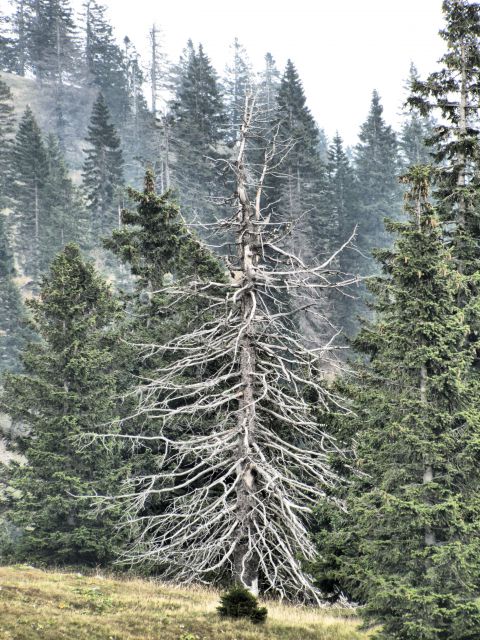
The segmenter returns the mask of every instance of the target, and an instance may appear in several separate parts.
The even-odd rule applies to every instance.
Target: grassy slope
[[[69,573],[47,572],[22,566],[18,567],[0,567],[0,640],[271,640],[366,640],[369,636],[358,631],[358,620],[348,613],[333,609],[327,610],[291,607],[268,603],[269,615],[267,623],[260,627],[247,623],[220,620],[215,611],[218,601],[218,592],[199,589],[186,589],[145,580],[124,580]]]

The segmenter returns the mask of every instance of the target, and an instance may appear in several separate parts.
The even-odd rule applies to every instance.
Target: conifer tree
[[[447,26],[439,33],[447,45],[447,51],[441,60],[442,69],[429,75],[424,82],[416,78],[412,84],[412,94],[409,100],[410,105],[424,115],[440,115],[441,121],[435,127],[429,143],[434,147],[434,158],[438,166],[435,182],[435,194],[442,219],[451,225],[448,232],[453,244],[453,250],[460,269],[468,275],[478,271],[480,229],[479,214],[479,195],[478,168],[479,140],[477,117],[479,105],[478,78],[480,74],[480,5],[475,2],[471,3],[466,0],[445,0],[442,5]]]
[[[43,278],[39,299],[28,302],[35,326],[42,340],[29,346],[23,354],[24,374],[8,374],[1,406],[15,420],[29,426],[23,449],[29,464],[17,469],[11,484],[19,494],[10,515],[13,522],[23,531],[17,550],[18,556],[30,561],[34,559],[49,563],[77,563],[95,565],[111,559],[115,544],[114,513],[98,516],[91,508],[91,501],[79,497],[111,492],[114,471],[118,466],[118,450],[98,443],[86,447],[77,439],[83,434],[96,430],[115,418],[116,411],[113,399],[116,383],[112,365],[114,342],[110,329],[118,313],[118,306],[105,282],[96,274],[92,265],[84,262],[76,245],[70,243],[53,261],[48,275]]]
[[[272,136],[272,124],[275,118],[275,113],[277,105],[277,97],[280,81],[280,73],[277,67],[274,59],[271,53],[267,52],[264,58],[265,62],[263,70],[260,72],[257,85],[258,93],[258,100],[262,113],[262,122],[259,124],[262,130],[262,135],[266,140],[270,140]]]
[[[41,246],[40,242],[41,230],[45,222],[45,212],[43,196],[43,191],[48,173],[47,151],[38,125],[31,109],[27,107],[19,124],[12,150],[12,158],[13,180],[10,185],[9,193],[14,200],[14,207],[13,216],[15,236],[15,248],[19,254],[19,261],[24,271],[32,276],[34,282],[38,282],[41,267],[40,262]]]
[[[100,93],[94,105],[86,139],[89,146],[85,151],[86,157],[83,168],[83,176],[84,186],[88,201],[88,206],[91,216],[91,229],[94,234],[106,235],[118,222],[118,211],[120,200],[120,190],[123,183],[123,156],[118,135],[114,126],[110,120],[110,114],[102,93]]]
[[[47,137],[46,144],[48,172],[43,189],[42,197],[45,203],[45,213],[46,221],[41,234],[41,268],[44,273],[53,257],[69,242],[75,242],[84,247],[90,247],[92,243],[88,233],[88,217],[85,205],[79,189],[73,183],[60,148],[58,139],[52,133]]]
[[[172,168],[172,183],[179,191],[182,207],[190,216],[195,215],[202,211],[203,220],[212,218],[216,210],[212,203],[212,197],[220,197],[222,190],[215,161],[220,155],[219,145],[225,136],[226,118],[224,106],[217,75],[201,44],[196,51],[190,40],[178,66],[174,100],[170,106],[172,122],[172,147],[176,160]]]
[[[199,309],[197,301],[193,309],[188,303],[173,310],[168,307],[166,296],[161,292],[166,282],[187,278],[211,277],[212,281],[224,282],[225,276],[221,264],[188,229],[180,216],[179,209],[170,192],[159,195],[155,193],[155,176],[149,169],[145,176],[143,193],[129,187],[128,192],[129,199],[136,204],[136,211],[122,210],[122,227],[113,230],[111,237],[104,240],[103,245],[115,254],[129,269],[135,280],[133,291],[124,292],[124,299],[130,320],[121,328],[125,335],[129,335],[128,342],[134,344],[162,341],[171,338],[192,321]],[[139,358],[137,349],[125,347],[126,359],[122,366],[131,378],[125,384],[135,385],[139,376],[147,377],[159,361],[155,358]]]
[[[292,238],[295,250],[302,256],[310,258],[324,255],[328,249],[327,237],[332,236],[333,226],[333,219],[328,216],[326,201],[327,188],[326,179],[326,169],[322,164],[318,153],[320,136],[318,128],[306,104],[306,99],[301,81],[293,63],[289,59],[279,87],[277,101],[278,107],[275,122],[278,128],[278,140],[283,149],[290,148],[279,168],[279,177],[273,180],[270,189],[270,198],[278,203],[273,207],[281,219],[294,221],[295,225]]]
[[[385,232],[383,220],[387,215],[394,216],[398,215],[400,204],[400,191],[398,185],[399,162],[396,135],[390,126],[385,123],[383,116],[383,109],[378,92],[374,90],[368,116],[360,131],[360,141],[355,150],[355,166],[358,183],[359,203],[360,207],[358,223],[359,227],[358,236],[358,245],[363,252],[368,254],[374,248],[383,247],[391,241]],[[364,266],[371,269],[373,258]]]
[[[331,243],[339,247],[346,243],[353,233],[357,224],[358,207],[357,196],[357,187],[354,170],[344,150],[342,139],[337,132],[328,150],[328,202],[331,216],[335,222],[334,236]],[[335,324],[343,329],[346,335],[352,336],[356,326],[354,314],[354,295],[358,293],[358,289],[349,291],[345,290],[335,291]],[[338,255],[338,267],[343,274],[355,274],[357,267],[357,256],[352,247],[348,246]]]
[[[33,14],[33,4],[31,0],[9,0],[13,7],[11,13],[2,20],[5,28],[2,34],[0,60],[1,68],[9,72],[24,76],[31,63],[30,54],[30,50],[31,40],[29,36],[31,29]]]
[[[11,173],[11,153],[12,139],[14,132],[15,117],[14,115],[13,96],[9,87],[6,83],[0,80],[0,209],[5,206],[7,193],[8,183],[12,178]]]
[[[65,79],[70,78],[75,75],[79,58],[78,53],[77,30],[72,9],[69,0],[35,0],[32,4],[32,15],[28,27],[29,57],[31,67],[38,79],[43,80],[53,79],[57,84],[62,85]]]
[[[231,62],[226,68],[226,72],[224,82],[225,104],[229,128],[228,139],[233,141],[237,140],[236,139],[244,109],[246,93],[252,88],[252,72],[246,51],[237,38],[235,38],[231,48],[233,54]]]
[[[164,343],[185,331],[195,322],[202,307],[201,302],[186,300],[184,304],[172,308],[168,297],[163,290],[167,283],[191,278],[225,282],[225,275],[220,263],[188,230],[170,193],[155,194],[155,179],[152,171],[146,171],[144,192],[128,189],[130,200],[136,203],[136,211],[126,210],[122,212],[122,227],[113,231],[111,238],[104,241],[104,246],[112,251],[129,269],[135,280],[134,291],[124,292],[123,297],[127,312],[118,330],[122,338],[121,345],[116,354],[117,367],[121,376],[122,390],[127,399],[122,403],[121,412],[123,434],[127,436],[141,432],[153,438],[147,443],[141,443],[124,459],[130,474],[155,474],[158,464],[158,456],[165,453],[164,444],[155,440],[158,426],[145,420],[143,416],[131,417],[135,412],[135,396],[131,393],[140,379],[150,379],[157,368],[166,364],[170,359],[151,354],[145,359],[135,345],[156,342]],[[145,515],[151,515],[165,509],[165,500],[161,497],[151,501],[145,509]],[[178,427],[171,430],[170,436],[179,435]]]
[[[20,365],[20,352],[24,347],[29,333],[25,325],[25,315],[19,291],[14,281],[15,272],[13,256],[7,238],[5,217],[0,214],[0,306],[1,310],[0,317],[0,373],[17,370]]]
[[[366,359],[351,381],[354,412],[351,417],[358,471],[347,492],[348,517],[342,519],[343,554],[340,572],[354,596],[366,603],[364,611],[366,618],[381,625],[378,637],[402,640],[429,638],[440,640],[464,640],[475,637],[480,621],[480,607],[478,601],[480,536],[480,476],[477,455],[480,427],[480,417],[476,403],[478,388],[469,375],[475,348],[466,340],[469,330],[463,310],[456,304],[458,292],[466,285],[442,239],[443,229],[428,196],[429,166],[412,167],[405,178],[411,186],[406,199],[407,223],[389,222],[387,226],[399,234],[394,249],[376,252],[384,273],[371,284],[377,317],[374,323],[366,323],[353,345]]]
[[[115,40],[112,27],[105,15],[106,7],[95,0],[87,0],[84,5],[85,33],[84,38],[84,52],[89,84],[98,88],[103,95],[112,117],[114,123],[117,127],[125,122],[129,108],[129,101],[127,71],[125,57]]]
[[[378,92],[374,90],[368,116],[361,128],[359,137],[360,141],[355,148],[355,160],[354,165],[358,187],[357,232],[355,243],[358,249],[357,260],[354,272],[364,276],[371,276],[377,268],[372,252],[373,249],[391,245],[392,238],[385,228],[384,221],[386,215],[395,218],[401,214],[401,190],[398,183],[398,176],[400,172],[400,160],[396,135],[390,126],[386,124],[383,115],[383,109]],[[358,322],[358,316],[365,316],[367,312],[365,289],[361,287],[353,309],[354,322]]]
[[[402,160],[402,164],[407,168],[413,165],[426,164],[430,163],[432,149],[428,146],[427,142],[431,137],[433,133],[434,123],[431,116],[425,116],[420,113],[418,109],[411,108],[410,113],[403,124],[399,138],[399,145],[401,152]],[[410,73],[407,84],[407,88],[410,94],[413,86],[416,86],[419,80],[419,75],[415,65],[411,64]]]

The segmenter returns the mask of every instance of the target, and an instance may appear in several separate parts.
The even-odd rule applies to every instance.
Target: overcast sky
[[[128,35],[144,58],[148,57],[147,33],[153,21],[162,29],[166,52],[175,62],[189,37],[196,43],[201,42],[218,71],[222,72],[229,59],[230,45],[236,36],[245,47],[255,67],[261,68],[265,52],[271,51],[281,70],[289,57],[293,60],[303,81],[308,104],[318,123],[330,137],[338,130],[348,144],[355,144],[360,125],[366,118],[373,88],[379,90],[385,109],[385,117],[390,124],[397,125],[404,96],[404,82],[408,75],[410,61],[414,61],[422,76],[433,70],[444,49],[438,32],[442,25],[441,0],[291,0],[287,2],[280,0],[169,0],[104,0],[109,7],[109,15],[119,40]]]

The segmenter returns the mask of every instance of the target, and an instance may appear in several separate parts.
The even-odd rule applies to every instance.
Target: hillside
[[[212,590],[180,588],[141,579],[127,580],[107,578],[101,576],[89,577],[76,573],[46,572],[29,567],[0,567],[0,640],[58,640],[62,639],[91,640],[212,640],[220,638],[225,640],[366,640],[370,635],[358,631],[358,621],[352,614],[338,609],[322,610],[268,604],[269,616],[267,623],[262,628],[245,622],[221,621],[217,615],[218,593]]]
[[[92,104],[97,92],[89,87],[78,87],[66,85],[64,91],[63,108],[65,112],[66,123],[65,134],[65,147],[66,157],[76,182],[80,182],[80,170],[84,160],[82,149],[85,145],[85,137],[91,113]],[[0,77],[10,88],[14,97],[14,106],[17,123],[26,107],[30,106],[42,130],[46,133],[56,133],[56,98],[54,86],[48,83],[42,83],[35,79],[20,76],[2,71]]]

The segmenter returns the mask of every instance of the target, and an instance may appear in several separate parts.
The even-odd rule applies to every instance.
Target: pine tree
[[[219,146],[225,134],[226,118],[223,102],[217,75],[201,44],[196,51],[191,40],[187,45],[176,71],[175,96],[170,106],[172,125],[171,148],[176,160],[172,165],[172,186],[178,188],[182,207],[190,217],[202,212],[202,221],[209,221],[218,211],[212,203],[212,198],[221,196],[222,190],[219,172],[215,162],[221,154]]]
[[[335,222],[335,234],[331,239],[332,244],[338,248],[345,244],[354,232],[357,224],[358,203],[357,198],[357,187],[354,170],[344,150],[342,139],[337,132],[328,150],[328,200],[330,215]],[[352,296],[358,294],[358,290],[349,291],[345,290],[339,290],[334,293],[335,301],[335,314],[334,321],[348,336],[352,336],[356,327],[354,312],[354,304]],[[338,256],[338,267],[343,274],[355,274],[357,267],[357,256],[352,246],[347,246]]]
[[[0,306],[2,310],[0,316],[0,373],[18,370],[20,363],[19,357],[29,333],[25,325],[25,314],[19,291],[14,281],[15,272],[13,256],[7,238],[5,217],[0,214]]]
[[[33,4],[31,0],[9,0],[13,7],[13,9],[9,15],[3,17],[4,30],[2,34],[0,52],[0,60],[1,68],[7,71],[23,76],[30,67],[30,61],[29,48],[31,41],[29,34],[31,30],[33,11]]]
[[[116,407],[113,399],[116,384],[112,366],[114,343],[110,329],[118,313],[118,307],[108,287],[89,264],[84,262],[77,246],[71,243],[53,260],[50,272],[42,281],[40,298],[29,302],[35,325],[43,341],[30,345],[23,354],[24,374],[8,374],[1,404],[13,419],[29,426],[24,449],[29,464],[18,469],[12,481],[13,488],[20,493],[9,517],[23,532],[17,549],[18,557],[50,563],[77,563],[95,565],[110,560],[115,546],[114,514],[98,516],[91,508],[91,500],[79,497],[110,493],[114,471],[118,465],[118,450],[98,442],[88,446],[78,440],[82,434],[96,431],[115,418]]]
[[[238,134],[244,109],[246,93],[252,89],[252,71],[245,48],[240,43],[237,37],[235,38],[231,48],[233,54],[231,63],[226,68],[224,83],[225,105],[229,128],[228,139],[234,142],[238,136]]]
[[[436,176],[434,194],[438,201],[441,218],[450,224],[449,233],[459,267],[464,273],[471,274],[478,270],[480,226],[480,210],[478,172],[479,138],[477,120],[479,104],[478,79],[480,72],[480,5],[462,0],[447,0],[442,4],[447,27],[439,33],[447,45],[447,52],[441,60],[442,69],[429,75],[425,81],[415,80],[412,85],[412,93],[409,104],[425,116],[439,114],[442,120],[435,127],[429,143],[434,147],[434,159],[439,166]]]
[[[371,250],[391,245],[392,238],[385,229],[384,220],[385,216],[399,217],[401,208],[401,190],[398,183],[398,177],[400,170],[400,161],[396,136],[391,127],[384,122],[383,110],[378,93],[374,90],[368,116],[360,131],[360,140],[355,149],[355,170],[358,187],[358,201],[356,246],[358,247],[357,260],[354,272],[363,276],[371,276],[377,268]],[[367,311],[365,289],[361,287],[353,309],[355,318],[366,315]]]
[[[388,227],[399,234],[394,249],[377,252],[384,273],[371,284],[377,317],[374,323],[366,323],[353,345],[366,359],[352,380],[354,437],[358,472],[347,492],[348,518],[343,518],[343,553],[341,573],[356,598],[367,602],[364,611],[367,619],[381,625],[378,637],[402,640],[425,638],[440,640],[464,640],[475,637],[480,622],[479,589],[480,476],[477,458],[480,424],[476,400],[479,390],[469,374],[474,352],[467,339],[469,330],[463,310],[456,304],[458,293],[465,285],[464,278],[456,270],[451,254],[442,241],[443,229],[428,196],[429,166],[412,167],[406,177],[410,185],[405,206],[410,219],[404,223],[389,223]]]
[[[34,282],[38,282],[41,269],[40,260],[41,246],[40,242],[41,230],[45,222],[45,210],[43,196],[43,191],[48,173],[47,151],[38,125],[31,109],[27,107],[20,121],[12,149],[12,158],[13,180],[9,187],[9,193],[14,200],[14,209],[13,214],[15,242],[14,246],[19,255],[19,261],[22,269],[32,277]]]
[[[124,292],[124,301],[129,311],[129,320],[122,329],[129,337],[129,344],[147,343],[155,341],[166,341],[192,321],[199,309],[197,301],[194,307],[187,300],[184,306],[171,310],[163,290],[165,283],[190,278],[210,278],[214,281],[223,282],[225,278],[224,271],[218,261],[188,229],[180,216],[179,208],[168,191],[159,196],[155,191],[155,177],[150,170],[146,172],[143,193],[129,187],[128,192],[129,199],[136,204],[136,211],[122,210],[122,227],[113,231],[111,237],[103,241],[105,248],[113,252],[129,269],[135,280],[133,291]],[[134,385],[139,377],[147,377],[158,364],[158,359],[151,357],[146,360],[138,357],[137,349],[126,348],[127,355],[122,367],[130,376],[127,384]]]
[[[148,107],[142,87],[145,80],[139,55],[127,36],[125,41],[125,53],[128,87],[128,111],[122,131],[122,141],[123,147],[128,153],[127,163],[125,161],[126,177],[129,183],[138,184],[142,180],[146,166],[150,165],[157,160],[158,148],[155,143],[156,132],[154,118]]]
[[[85,247],[91,246],[92,241],[88,233],[88,215],[80,191],[73,183],[60,148],[58,139],[51,133],[47,138],[46,145],[48,172],[42,192],[42,197],[45,204],[45,214],[46,222],[41,231],[41,267],[44,272],[55,255],[69,242],[75,242]]]
[[[271,53],[267,52],[265,56],[265,65],[263,71],[261,72],[258,85],[259,89],[259,100],[265,119],[269,124],[274,120],[274,114],[277,104],[276,100],[280,82],[280,73],[277,68],[275,61]]]
[[[295,226],[292,236],[293,248],[302,256],[310,258],[322,258],[329,249],[328,238],[333,236],[334,222],[327,211],[326,200],[327,191],[326,168],[321,162],[319,154],[319,130],[306,104],[306,99],[301,81],[293,63],[289,59],[279,87],[277,101],[278,106],[276,118],[274,122],[278,128],[278,140],[281,150],[291,147],[277,171],[281,175],[272,181],[269,193],[277,218],[292,221]]]
[[[122,50],[115,41],[112,27],[105,15],[106,7],[93,0],[87,0],[84,5],[85,33],[84,52],[89,84],[98,88],[105,97],[106,103],[112,116],[113,122],[118,126],[124,123],[127,116],[129,107],[128,86],[126,63]]]
[[[413,165],[424,164],[428,164],[431,159],[431,153],[432,149],[428,146],[427,142],[431,137],[433,133],[434,123],[430,116],[423,116],[416,108],[410,108],[410,113],[403,124],[399,139],[399,146],[401,151],[402,163],[406,168]],[[419,75],[415,65],[411,64],[410,73],[407,85],[407,89],[410,93],[412,89],[419,81]]]
[[[11,181],[11,156],[12,138],[15,129],[14,125],[15,121],[13,101],[13,96],[10,89],[6,83],[0,80],[0,209],[6,205],[6,199],[9,179]]]
[[[101,92],[93,106],[91,119],[86,140],[90,147],[85,150],[86,157],[83,168],[84,187],[88,200],[88,206],[91,216],[91,229],[94,234],[106,235],[118,222],[118,211],[120,200],[120,190],[123,183],[123,157],[119,138],[114,126],[110,121],[110,113]]]
[[[391,241],[384,229],[383,220],[387,215],[395,216],[399,208],[399,198],[398,173],[399,169],[398,148],[396,136],[391,127],[385,123],[383,116],[383,110],[378,93],[374,90],[368,116],[360,131],[360,141],[355,150],[355,165],[358,184],[359,199],[358,242],[359,248],[365,253],[370,253],[373,248],[383,247]],[[365,266],[372,267],[373,258]]]
[[[30,65],[37,78],[41,80],[53,79],[57,84],[62,85],[65,80],[75,75],[79,58],[78,53],[77,30],[72,9],[69,0],[34,0],[31,5],[33,14],[29,22],[28,29],[29,55]]]

